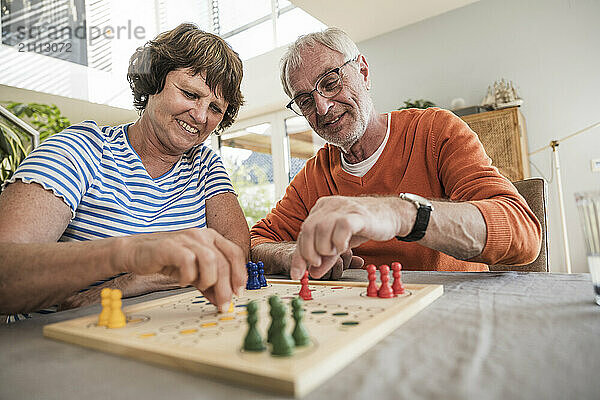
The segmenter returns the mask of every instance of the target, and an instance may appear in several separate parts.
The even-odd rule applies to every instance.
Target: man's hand
[[[296,242],[269,242],[256,245],[252,250],[252,259],[254,262],[263,261],[265,265],[265,273],[270,274],[282,274],[289,275],[296,246]],[[351,268],[361,268],[364,264],[364,260],[357,256],[353,256],[352,250],[350,249],[336,256],[332,256],[333,260],[333,267],[321,274],[320,279],[327,279],[336,280],[342,277],[343,271]]]
[[[119,260],[115,263],[123,265],[126,271],[141,275],[145,275],[158,273],[169,276],[183,286],[192,285],[199,289],[207,298],[210,302],[216,305],[221,309],[230,302],[233,294],[240,294],[245,285],[247,278],[244,253],[240,247],[225,238],[213,229],[207,228],[192,228],[179,231],[136,235],[121,238],[121,251],[116,253]]]
[[[337,256],[324,256],[323,258],[325,263],[329,264],[332,261],[328,259],[330,258],[334,259],[333,267],[327,270],[320,267],[309,267],[308,271],[311,278],[316,278],[326,280],[337,280],[341,278],[344,270],[351,269],[360,269],[364,266],[364,261],[361,257],[353,256],[352,251],[350,249]]]
[[[310,275],[316,278],[320,278],[334,267],[343,253],[369,240],[384,241],[392,239],[397,235],[407,235],[413,226],[416,215],[416,209],[406,201],[393,197],[354,197],[328,196],[318,200],[303,223],[298,237],[296,249],[293,255],[290,275],[292,279],[300,279],[304,272],[308,268]]]

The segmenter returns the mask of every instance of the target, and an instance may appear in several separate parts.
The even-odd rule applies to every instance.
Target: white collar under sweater
[[[342,152],[340,152],[342,167],[344,171],[352,175],[359,177],[363,177],[373,166],[377,161],[384,149],[388,140],[390,132],[391,117],[391,113],[387,113],[387,129],[385,137],[383,141],[376,151],[372,155],[366,159],[357,163],[353,164],[348,163],[344,158]]]

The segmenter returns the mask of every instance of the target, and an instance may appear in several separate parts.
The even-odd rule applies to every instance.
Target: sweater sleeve
[[[500,174],[497,168],[493,166],[476,134],[470,129],[466,123],[447,110],[437,110],[430,126],[435,139],[433,150],[439,176],[446,194],[451,201],[467,201],[477,207],[483,216],[487,229],[486,243],[481,254],[470,261],[492,264],[523,265],[533,262],[539,253],[541,245],[541,225],[523,198],[509,180]]]
[[[278,201],[276,205],[267,216],[256,223],[250,230],[251,247],[267,242],[296,241],[300,229],[303,222],[308,215],[309,211],[312,206],[308,204],[308,191],[306,181],[309,160],[288,186],[284,197]]]

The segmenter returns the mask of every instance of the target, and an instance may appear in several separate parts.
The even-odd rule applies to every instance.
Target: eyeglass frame
[[[321,96],[325,98],[332,98],[341,92],[344,86],[342,78],[344,77],[341,73],[342,68],[351,62],[357,61],[360,55],[355,58],[350,59],[345,62],[340,66],[324,73],[317,79],[314,89],[309,92],[300,93],[293,97],[286,107],[299,116],[304,116],[304,117],[312,115],[314,113],[314,109],[310,114],[299,113],[292,108],[292,106],[297,98],[301,96],[307,95],[312,97],[315,91]],[[326,96],[319,91],[318,87],[323,78],[332,73],[335,72],[340,78],[341,85],[339,91],[338,91],[330,96]]]

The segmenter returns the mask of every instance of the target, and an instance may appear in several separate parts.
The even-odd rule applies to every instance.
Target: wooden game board
[[[142,303],[123,308],[128,320],[127,326],[119,329],[109,329],[96,326],[98,316],[94,315],[44,326],[44,336],[103,351],[165,365],[209,376],[260,387],[272,391],[299,396],[303,396],[339,371],[360,355],[443,294],[443,285],[405,284],[406,294],[390,299],[366,297],[366,282],[310,282],[313,300],[306,301],[304,322],[313,343],[305,348],[297,348],[292,357],[274,357],[268,350],[260,353],[244,352],[242,346],[247,329],[245,305],[250,300],[259,300],[259,321],[257,325],[264,339],[270,323],[268,297],[274,294],[280,296],[288,311],[287,329],[290,333],[293,329],[290,300],[298,293],[300,287],[297,281],[269,280],[268,286],[259,290],[247,291],[238,299],[233,313],[217,313],[215,307],[207,302],[200,292],[194,291]]]

